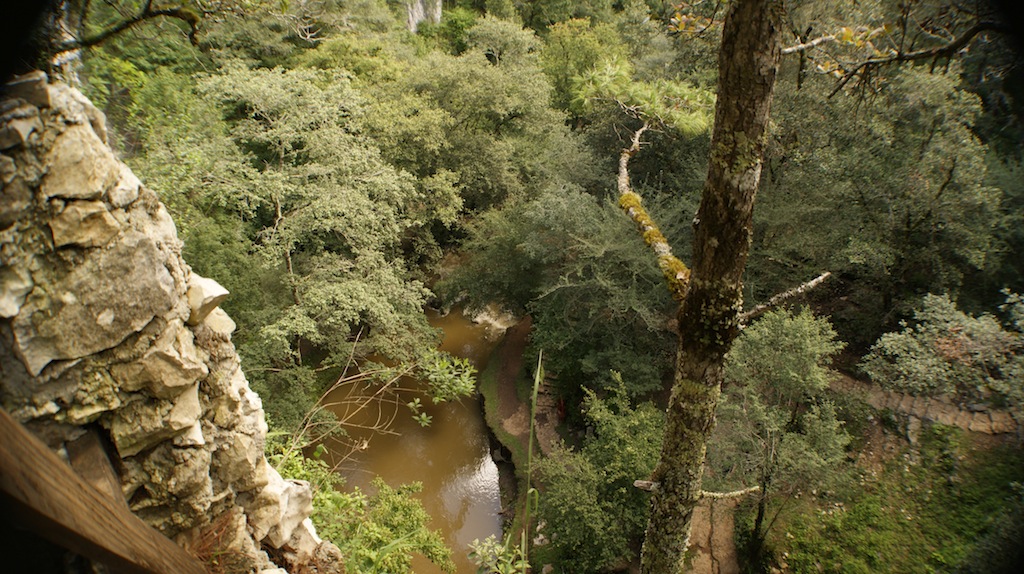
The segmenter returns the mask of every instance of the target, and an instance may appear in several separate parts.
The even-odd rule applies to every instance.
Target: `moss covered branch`
[[[630,147],[624,149],[620,155],[618,179],[619,205],[637,225],[646,244],[652,248],[658,260],[658,264],[667,282],[668,288],[675,300],[681,301],[685,298],[689,285],[690,270],[683,262],[674,256],[667,240],[642,205],[642,198],[631,189],[628,168],[629,160],[640,150],[642,134],[649,129],[650,125],[646,123],[633,134]]]

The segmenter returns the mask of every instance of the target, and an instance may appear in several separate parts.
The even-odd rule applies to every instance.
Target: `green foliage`
[[[565,572],[594,572],[607,567],[630,554],[631,545],[641,539],[647,520],[648,495],[633,486],[633,481],[651,475],[660,453],[664,414],[650,402],[632,408],[626,398],[621,379],[616,377],[621,387],[606,401],[589,392],[585,404],[587,420],[595,427],[593,435],[578,452],[562,447],[539,464],[540,479],[545,486],[540,502],[540,517],[547,525],[544,530]]]
[[[735,342],[726,364],[726,378],[741,385],[755,387],[769,403],[789,407],[817,396],[827,387],[832,374],[828,366],[829,358],[844,347],[827,319],[815,317],[809,309],[803,308],[796,315],[786,310],[772,310],[744,330]]]
[[[845,337],[860,345],[871,341],[887,326],[908,315],[915,301],[925,292],[957,292],[966,277],[988,271],[995,262],[989,257],[1002,216],[1000,209],[1001,193],[986,177],[987,148],[971,130],[981,110],[979,98],[965,89],[956,73],[930,74],[926,68],[905,67],[894,73],[877,97],[870,100],[826,98],[833,84],[811,76],[798,91],[792,84],[782,82],[778,95],[776,125],[766,161],[765,192],[759,198],[750,280],[763,298],[827,269],[845,278],[845,303],[833,314]],[[826,217],[831,225],[816,225]]]
[[[578,78],[597,68],[606,60],[618,60],[624,58],[624,48],[618,40],[616,30],[608,24],[592,26],[590,21],[585,19],[571,19],[553,25],[546,36],[541,57],[544,72],[548,77],[554,90],[552,104],[576,117],[582,116],[585,111],[583,100],[578,94]]]
[[[573,191],[545,192],[539,199],[481,217],[465,244],[466,258],[454,272],[437,286],[438,292],[452,299],[465,294],[471,307],[496,302],[516,310],[529,309],[534,319],[533,346],[545,349],[547,368],[558,375],[560,389],[570,397],[578,396],[580,385],[596,389],[614,386],[608,374],[611,369],[622,371],[632,397],[661,388],[663,371],[668,367],[674,338],[665,327],[674,305],[655,261],[632,226],[613,203],[602,203],[588,195]]]
[[[834,404],[821,398],[831,374],[827,366],[832,356],[843,347],[828,321],[817,318],[806,308],[796,315],[784,310],[770,311],[737,338],[726,360],[726,378],[729,383],[717,410],[719,422],[709,443],[705,474],[716,487],[737,488],[760,485],[757,516],[753,523],[748,548],[754,560],[759,560],[764,539],[773,522],[767,515],[769,504],[780,494],[791,495],[800,489],[823,488],[844,456],[850,438],[837,416]]]
[[[308,481],[314,488],[313,513],[311,517],[320,536],[335,543],[341,550],[346,559],[345,566],[348,572],[364,574],[387,574],[411,572],[412,554],[421,554],[448,573],[454,570],[450,552],[439,533],[428,529],[429,517],[414,495],[423,487],[419,483],[392,488],[378,477],[372,482],[375,494],[366,494],[357,488],[351,492],[341,492],[342,479],[320,457],[305,458],[300,451],[275,450],[269,459],[283,477]]]
[[[782,557],[794,573],[886,572],[921,573],[955,570],[960,564],[972,571],[967,561],[971,559],[990,560],[995,573],[1003,554],[1012,555],[1014,544],[994,552],[978,546],[979,542],[998,539],[1005,510],[1012,513],[1019,496],[1014,486],[1024,472],[1024,458],[1018,448],[1005,446],[973,451],[960,430],[931,425],[922,432],[920,456],[897,456],[873,477],[864,475],[855,486],[846,487],[831,497],[818,499],[818,505],[791,507],[781,520],[785,524],[769,541],[777,557]]]
[[[529,564],[523,554],[521,547],[512,543],[508,536],[504,543],[499,543],[493,534],[481,542],[476,538],[470,545],[471,550],[469,557],[478,565],[478,574],[527,574],[529,570]]]
[[[901,331],[882,335],[865,358],[861,366],[875,381],[898,390],[918,394],[954,394],[964,400],[991,402],[1019,409],[1024,401],[1024,340],[1019,330],[1007,330],[993,316],[986,314],[976,317],[965,314],[945,295],[928,295],[923,300],[912,326],[904,323]],[[1015,329],[1019,329],[1020,297],[1008,293],[1008,305]]]
[[[385,164],[375,147],[358,134],[359,126],[352,116],[358,113],[361,101],[344,77],[307,70],[250,70],[234,67],[202,81],[202,93],[220,100],[233,123],[232,136],[258,169],[254,183],[259,202],[252,221],[256,251],[265,266],[283,273],[292,296],[275,321],[262,327],[259,338],[270,363],[301,362],[300,341],[307,341],[324,350],[336,364],[344,364],[352,346],[347,342],[358,335],[363,346],[397,358],[412,358],[416,350],[433,341],[420,311],[427,292],[420,283],[406,279],[407,272],[397,242],[411,223],[407,216],[418,196],[411,177]]]
[[[647,83],[633,79],[631,66],[625,61],[604,60],[600,66],[578,77],[574,85],[576,104],[586,110],[590,110],[594,100],[613,102],[640,118],[664,125],[684,135],[692,136],[710,130],[714,103],[713,93],[684,82],[662,79]]]
[[[472,393],[476,385],[476,370],[467,359],[455,357],[445,352],[435,350],[431,350],[424,353],[417,362],[416,373],[417,378],[427,383],[432,400],[435,404],[460,398]]]
[[[454,55],[458,55],[464,52],[468,47],[467,36],[468,32],[475,24],[477,17],[477,13],[462,7],[456,7],[450,10],[443,11],[441,21],[438,25],[434,26],[428,23],[421,24],[420,33],[426,37],[437,39],[442,47]]]
[[[612,2],[608,0],[586,0],[580,1],[558,0],[523,0],[515,2],[519,12],[527,26],[539,32],[545,32],[551,25],[571,19],[581,19],[585,18],[598,22],[604,22],[612,17]]]

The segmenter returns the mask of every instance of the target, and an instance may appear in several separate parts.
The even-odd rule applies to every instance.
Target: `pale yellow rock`
[[[197,325],[205,319],[230,293],[215,280],[202,277],[194,273],[189,277],[187,295],[191,311],[188,321],[189,325]]]
[[[118,235],[121,226],[109,212],[104,204],[98,201],[75,201],[69,203],[61,213],[49,222],[55,246],[60,247],[68,245],[76,245],[84,247],[100,247],[105,245]]]
[[[47,158],[49,169],[43,180],[41,191],[44,198],[58,197],[72,199],[96,199],[100,197],[117,182],[120,174],[120,166],[109,149],[103,143],[90,126],[73,125],[57,138]]]

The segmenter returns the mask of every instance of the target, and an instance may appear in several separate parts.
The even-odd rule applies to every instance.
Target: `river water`
[[[372,491],[371,481],[377,474],[393,487],[412,482],[421,482],[424,490],[418,495],[431,518],[430,527],[440,531],[453,553],[457,574],[474,574],[477,570],[467,556],[468,546],[474,539],[483,539],[490,535],[501,536],[499,472],[490,455],[489,434],[484,423],[481,404],[478,397],[468,397],[459,402],[436,405],[423,399],[423,411],[432,417],[431,425],[424,428],[412,419],[411,412],[401,406],[391,428],[397,434],[377,434],[369,438],[369,445],[342,469],[348,487],[358,486],[366,491]],[[429,323],[445,331],[441,349],[470,360],[481,372],[504,330],[486,323],[474,323],[457,308],[444,316],[428,310]],[[415,574],[435,574],[443,571],[422,557],[416,555],[413,565]]]

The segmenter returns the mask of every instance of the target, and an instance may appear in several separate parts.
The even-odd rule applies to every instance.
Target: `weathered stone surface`
[[[231,335],[237,327],[236,323],[228,315],[228,314],[219,307],[212,310],[203,321],[203,324],[212,331],[222,336],[227,337]]]
[[[993,434],[993,431],[990,417],[988,413],[980,412],[978,413],[974,413],[968,425],[968,430],[987,434]]]
[[[995,411],[991,413],[992,425],[992,430],[994,434],[999,434],[1013,432],[1016,428],[1015,422],[1010,414],[1006,411]]]
[[[42,71],[37,70],[22,75],[16,76],[7,83],[3,90],[6,97],[22,99],[37,107],[45,108],[51,105],[47,83],[47,75]]]
[[[5,181],[3,186],[0,189],[0,230],[10,227],[25,211],[31,205],[32,197],[31,190],[21,178],[14,177],[11,181]]]
[[[41,131],[43,126],[40,120],[36,117],[15,119],[9,121],[0,128],[0,150],[5,150],[23,145],[27,142],[30,134],[35,131]]]
[[[256,470],[259,462],[263,457],[262,442],[258,442],[251,437],[241,433],[233,433],[229,443],[220,445],[216,454],[216,460],[221,479],[230,482],[238,482],[240,487],[244,489],[246,480],[252,482],[256,477]]]
[[[214,280],[202,277],[194,273],[189,277],[187,295],[190,307],[189,325],[196,325],[203,321],[229,294],[227,290]]]
[[[141,185],[139,178],[126,166],[121,163],[119,177],[117,183],[108,191],[108,198],[110,202],[114,207],[121,208],[128,206],[138,198]]]
[[[125,365],[117,365],[112,369],[116,377],[125,390],[137,390],[145,387],[155,396],[165,398],[174,397],[183,390],[208,374],[208,368],[201,360],[194,346],[192,332],[184,327],[180,320],[172,320],[153,344],[138,361]]]
[[[0,101],[0,127],[26,119],[16,139],[28,143],[0,156],[0,223],[3,245],[0,255],[0,374],[0,403],[56,452],[97,422],[107,428],[118,452],[121,488],[133,513],[187,547],[215,532],[238,571],[255,572],[277,569],[259,543],[282,546],[273,556],[291,572],[342,573],[343,559],[335,546],[320,541],[309,519],[312,494],[307,483],[284,480],[263,455],[267,426],[259,396],[249,388],[230,337],[236,325],[217,305],[226,293],[220,286],[193,274],[183,259],[174,223],[160,199],[105,147],[105,117],[76,90],[57,84],[42,90],[37,82],[23,100]],[[41,110],[25,101],[40,105],[47,98],[51,108]]]
[[[257,492],[250,502],[244,504],[248,518],[249,526],[255,540],[260,541],[264,540],[269,533],[280,521],[283,515],[284,495],[288,485],[276,470],[269,466],[264,469],[266,473],[267,484]]]
[[[57,138],[49,154],[46,162],[49,166],[49,171],[43,179],[41,190],[44,198],[58,197],[73,199],[95,199],[100,197],[118,181],[121,169],[113,155],[96,134],[91,127],[80,125],[73,125]]]
[[[137,400],[116,411],[107,422],[111,438],[121,457],[130,457],[190,430],[197,422],[202,412],[197,392],[198,384],[180,394],[176,401],[162,400]]]
[[[295,480],[286,480],[287,484],[283,494],[281,506],[282,514],[265,539],[272,547],[279,548],[285,545],[299,526],[312,512],[312,490],[308,482]]]
[[[77,385],[71,404],[56,418],[72,424],[83,425],[95,420],[104,413],[112,411],[120,407],[122,402],[116,383],[109,374],[104,371],[97,370],[81,374],[77,379]]]
[[[198,421],[182,434],[173,439],[173,444],[177,447],[196,447],[206,445],[205,436],[202,429],[202,423]]]
[[[110,242],[120,232],[120,225],[117,221],[109,212],[104,204],[98,201],[75,201],[68,204],[60,214],[49,222],[55,246],[78,245],[84,247],[100,247]]]
[[[0,317],[9,318],[16,316],[24,303],[27,295],[32,289],[34,285],[30,274],[26,270],[10,267],[0,267]]]
[[[308,562],[314,555],[323,541],[317,535],[311,519],[307,518],[296,527],[288,541],[284,546],[286,557],[290,563],[300,563]]]
[[[32,375],[37,375],[51,360],[78,358],[113,347],[174,305],[174,283],[162,262],[162,257],[151,240],[138,233],[123,238],[109,249],[95,251],[79,266],[73,269],[58,285],[36,286],[14,320],[13,326],[16,340],[16,351]]]

